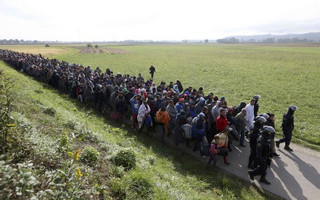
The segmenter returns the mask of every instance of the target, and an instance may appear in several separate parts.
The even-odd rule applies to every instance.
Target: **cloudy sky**
[[[320,0],[212,0],[117,0],[0,0],[0,39],[48,40],[71,41],[99,41],[122,40],[172,40],[195,39],[216,39],[228,36],[237,35],[263,34],[268,33],[275,34],[300,33],[320,31]]]

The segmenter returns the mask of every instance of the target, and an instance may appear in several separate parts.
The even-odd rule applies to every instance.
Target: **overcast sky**
[[[216,39],[228,36],[237,35],[263,34],[268,33],[275,34],[300,33],[320,31],[320,0],[212,0],[136,0],[0,0],[0,39],[50,40],[69,41],[99,41],[122,40],[172,40],[195,39]]]

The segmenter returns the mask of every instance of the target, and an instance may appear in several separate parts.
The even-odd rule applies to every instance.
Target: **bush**
[[[114,158],[114,161],[117,166],[121,166],[125,168],[125,170],[127,170],[134,169],[136,166],[136,157],[135,153],[131,150],[122,150],[116,154]]]
[[[42,112],[44,113],[51,116],[55,116],[56,112],[57,111],[53,108],[47,108]]]
[[[86,147],[83,151],[83,152],[81,156],[81,161],[87,164],[91,165],[95,165],[100,158],[100,154],[98,150],[93,147],[90,146]]]

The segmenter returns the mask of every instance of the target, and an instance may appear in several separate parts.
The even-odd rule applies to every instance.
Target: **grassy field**
[[[111,124],[102,116],[65,95],[18,72],[0,61],[0,70],[4,70],[5,75],[13,78],[16,82],[11,89],[14,99],[13,104],[14,108],[12,116],[21,124],[28,124],[32,133],[23,136],[32,142],[33,162],[46,163],[50,163],[50,169],[37,168],[37,163],[26,172],[34,176],[41,184],[41,188],[37,185],[32,188],[28,185],[29,191],[45,188],[48,179],[43,175],[52,172],[52,167],[67,172],[71,169],[66,152],[60,151],[63,139],[67,136],[67,142],[63,142],[64,147],[73,152],[78,149],[83,150],[87,146],[92,146],[98,149],[101,155],[99,164],[93,167],[82,163],[77,164],[83,173],[83,177],[79,181],[74,180],[74,174],[72,170],[69,178],[63,179],[66,183],[63,191],[58,191],[61,184],[56,186],[51,186],[53,198],[60,194],[69,195],[72,187],[72,192],[81,192],[85,191],[91,194],[91,199],[98,199],[103,193],[105,198],[116,199],[128,198],[143,199],[149,198],[154,199],[275,199],[276,197],[263,193],[248,183],[231,176],[207,168],[199,162],[193,160],[186,155],[182,156],[177,151],[169,149],[153,139],[146,137],[138,137],[116,124]],[[118,151],[129,148],[137,155],[137,168],[127,172],[120,167],[115,166],[110,160]],[[88,130],[100,139],[87,141],[75,136],[84,129]],[[142,189],[136,185],[137,179],[139,184],[151,183],[146,189],[149,195],[136,197],[134,192]],[[82,183],[76,187],[74,183]],[[94,137],[88,132],[87,136]]]
[[[242,101],[248,102],[253,95],[257,94],[261,95],[260,106],[260,112],[274,112],[276,117],[276,125],[278,137],[282,135],[280,127],[283,115],[290,104],[296,104],[299,109],[295,115],[295,128],[293,136],[293,141],[315,149],[320,149],[320,126],[318,125],[320,117],[320,106],[319,102],[320,96],[320,67],[320,45],[267,45],[263,46],[253,45],[131,45],[99,46],[106,51],[101,54],[79,54],[81,46],[53,46],[46,48],[39,46],[1,46],[5,48],[23,52],[40,53],[51,58],[56,58],[73,63],[78,63],[85,66],[98,67],[104,69],[108,67],[114,72],[137,74],[141,72],[143,76],[150,77],[147,70],[151,64],[156,67],[155,80],[158,83],[163,80],[167,82],[179,79],[185,87],[190,86],[197,88],[202,86],[206,93],[212,92],[216,95],[226,97],[229,105],[236,105]]]

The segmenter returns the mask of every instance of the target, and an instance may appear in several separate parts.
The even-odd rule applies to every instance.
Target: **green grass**
[[[46,151],[50,151],[50,145],[55,145],[54,141],[62,137],[66,131],[70,137],[74,124],[81,124],[93,132],[101,138],[104,148],[97,147],[105,157],[106,161],[121,149],[129,148],[133,150],[137,156],[137,165],[136,169],[128,172],[121,172],[121,168],[109,169],[110,173],[122,174],[118,179],[109,174],[109,179],[105,180],[107,185],[122,188],[131,188],[134,184],[154,185],[152,190],[153,198],[158,199],[250,199],[271,199],[276,197],[263,193],[248,183],[226,174],[208,169],[200,163],[187,156],[182,156],[177,151],[170,149],[151,138],[145,137],[139,137],[116,124],[110,124],[104,117],[85,107],[66,95],[59,92],[20,73],[0,62],[0,70],[4,70],[6,75],[14,78],[15,82],[14,86],[12,90],[14,98],[14,111],[13,115],[16,119],[31,123],[38,135],[34,139],[41,146],[48,145]],[[86,141],[74,143],[72,139],[70,143],[73,152],[77,149],[82,149],[87,145]],[[95,178],[95,174],[90,174],[91,178]],[[151,193],[147,190],[142,194]],[[43,112],[48,109],[52,112]],[[112,192],[112,197],[116,197]]]
[[[109,68],[116,73],[127,73],[137,75],[140,71],[144,77],[149,77],[148,68],[152,64],[156,67],[155,80],[158,83],[163,80],[167,82],[179,79],[185,87],[192,86],[196,88],[203,87],[206,93],[212,92],[216,95],[226,97],[229,105],[236,105],[243,101],[248,102],[253,95],[257,94],[261,95],[260,106],[260,112],[274,112],[276,119],[276,126],[278,137],[282,137],[281,126],[282,117],[290,104],[296,104],[299,109],[295,114],[295,129],[293,135],[293,141],[318,150],[320,149],[320,127],[318,123],[320,116],[320,105],[318,101],[320,97],[319,80],[320,68],[320,47],[303,45],[299,46],[281,45],[268,45],[264,46],[250,45],[132,45],[117,45],[111,46],[105,45],[98,48],[111,48],[124,50],[127,54],[79,54],[79,46],[52,46],[53,50],[61,48],[67,52],[60,54],[58,50],[53,54],[44,52],[44,55],[73,63],[78,63],[86,66],[99,67],[103,69]],[[6,48],[22,51],[28,51],[28,46],[6,46]],[[31,52],[36,51],[36,47],[31,47]]]

